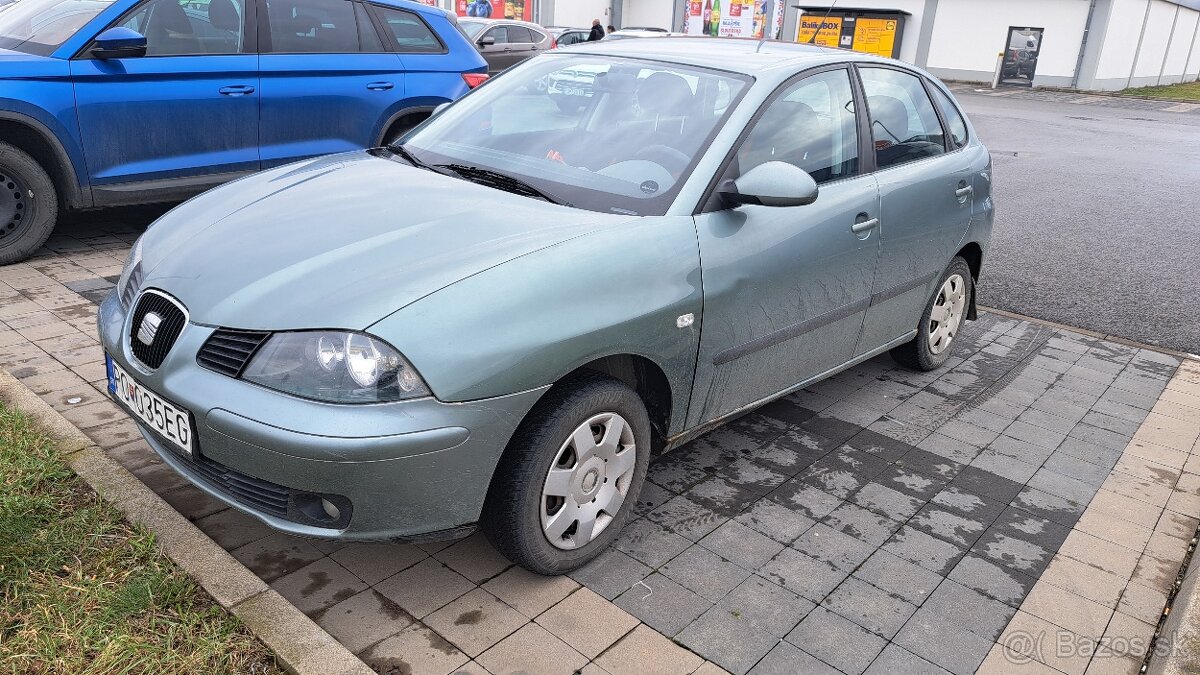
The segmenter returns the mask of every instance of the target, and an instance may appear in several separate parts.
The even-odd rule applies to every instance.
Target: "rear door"
[[[973,211],[973,157],[948,140],[922,76],[900,68],[873,65],[858,67],[870,117],[881,204],[880,227],[880,257],[872,289],[872,300],[857,353],[865,353],[910,334],[915,330],[932,291],[966,234]]]
[[[385,46],[367,10],[361,3],[344,0],[259,0],[260,4],[261,150],[263,169],[311,156],[375,146],[390,111],[405,97],[405,75],[401,57]]]
[[[145,56],[113,59],[95,59],[87,49],[71,63],[80,130],[89,175],[101,203],[126,202],[139,199],[133,190],[177,191],[180,197],[207,185],[258,169],[259,94],[258,57],[254,52],[253,1],[247,7],[245,0],[211,0],[204,4],[179,0],[144,0],[112,24],[142,33],[148,41]],[[116,184],[142,182],[137,188]]]

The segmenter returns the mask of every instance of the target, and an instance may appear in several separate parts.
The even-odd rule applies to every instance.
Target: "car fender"
[[[672,390],[671,432],[682,426],[690,395],[699,340],[702,299],[700,264],[694,221],[690,216],[636,218],[517,258],[464,279],[419,300],[372,326],[369,331],[397,347],[411,362],[440,400],[458,403],[536,389],[555,382],[581,366],[608,355],[631,354],[645,357],[661,367]]]
[[[83,151],[77,141],[75,131],[42,109],[25,101],[8,98],[0,98],[0,120],[13,122],[23,125],[39,136],[50,148],[59,167],[44,167],[54,180],[65,204],[71,207],[90,207],[92,203]],[[69,110],[72,126],[75,119],[72,99]]]

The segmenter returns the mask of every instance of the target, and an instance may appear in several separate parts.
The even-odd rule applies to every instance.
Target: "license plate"
[[[138,419],[153,430],[161,437],[188,456],[192,455],[192,432],[189,412],[176,406],[139,383],[106,354],[106,362],[109,392]]]
[[[570,96],[586,96],[586,90],[582,88],[574,87],[563,87],[562,90],[563,93]]]

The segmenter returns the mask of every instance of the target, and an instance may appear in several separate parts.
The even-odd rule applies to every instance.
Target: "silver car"
[[[534,23],[507,19],[464,19],[458,21],[459,27],[476,45],[488,65],[489,74],[495,75],[527,59],[554,48],[554,41],[548,30]]]
[[[481,527],[500,551],[536,573],[561,573],[587,562],[613,541],[634,507],[652,457],[757,407],[885,352],[911,368],[933,370],[947,362],[964,321],[975,316],[975,287],[990,239],[993,213],[990,156],[944,85],[917,68],[864,54],[771,42],[671,37],[584,45],[533,58],[434,115],[393,146],[320,158],[270,170],[207,192],[163,216],[137,241],[116,287],[99,311],[111,395],[135,416],[148,442],[166,463],[208,493],[284,532],[346,541],[454,537]],[[591,73],[590,95],[566,113],[532,83],[566,72]]]

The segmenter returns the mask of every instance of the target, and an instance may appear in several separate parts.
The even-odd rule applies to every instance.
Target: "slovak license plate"
[[[563,87],[562,90],[565,95],[574,96],[585,96],[587,92],[584,88],[576,87]]]
[[[141,422],[152,429],[161,437],[188,456],[192,456],[192,426],[189,412],[169,402],[134,379],[106,354],[106,363],[109,392]]]

